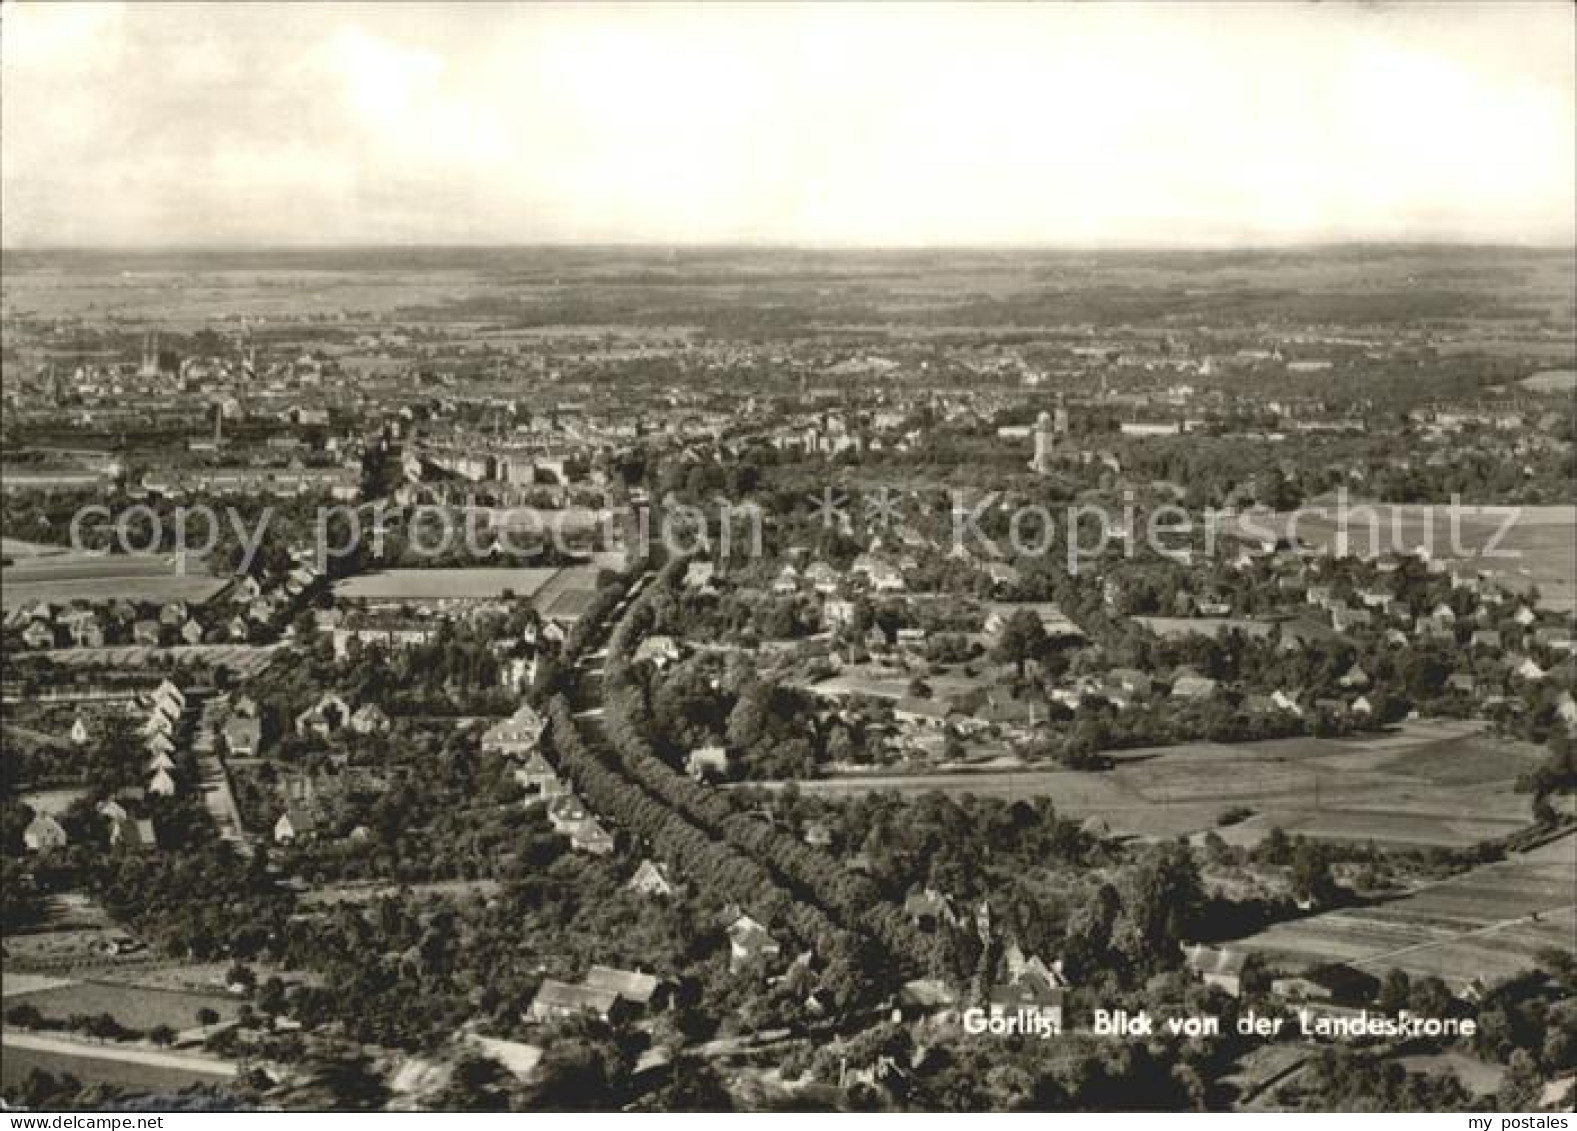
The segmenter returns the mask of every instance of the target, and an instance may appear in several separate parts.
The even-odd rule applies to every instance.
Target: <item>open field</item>
[[[1447,342],[1478,351],[1511,336],[1522,354],[1532,338],[1554,366],[1570,364],[1570,337],[1553,330],[1537,336],[1506,322],[1530,307],[1570,318],[1571,256],[1557,249],[1395,247],[1331,247],[1299,256],[1280,251],[956,250],[943,256],[929,249],[850,251],[804,249],[527,247],[216,251],[7,251],[1,298],[15,316],[78,317],[89,325],[148,320],[176,329],[263,322],[283,331],[308,324],[304,309],[349,329],[397,312],[403,324],[475,322],[491,332],[601,333],[608,327],[672,336],[698,328],[746,326],[911,335],[998,327],[1025,328],[1158,323],[1250,326],[1279,321],[1405,326],[1423,319],[1452,321]]]
[[[33,1006],[48,1020],[65,1020],[75,1015],[96,1016],[107,1013],[123,1026],[144,1031],[161,1024],[180,1031],[198,1026],[197,1011],[210,1008],[224,1020],[232,1019],[239,1012],[240,1000],[223,994],[210,994],[101,982],[77,982],[36,991],[7,995],[7,1006],[26,1004]]]
[[[417,899],[430,897],[460,900],[469,899],[492,899],[502,890],[502,884],[492,880],[452,880],[409,884],[386,883],[377,881],[355,881],[315,886],[301,893],[299,902],[302,907],[324,907],[345,904],[358,905],[389,897],[404,896]]]
[[[0,607],[9,610],[31,600],[62,602],[74,600],[103,601],[118,598],[161,603],[174,600],[204,603],[229,584],[227,579],[210,576],[199,562],[188,561],[179,564],[174,555],[95,555],[64,552],[19,558],[0,574]]]
[[[1116,768],[1103,772],[1033,769],[935,774],[864,774],[798,782],[802,793],[838,798],[881,789],[915,794],[933,790],[1009,798],[1047,796],[1066,816],[1104,818],[1115,833],[1146,837],[1188,835],[1212,829],[1223,809],[1241,805],[1254,811],[1254,818],[1221,831],[1228,841],[1253,844],[1275,827],[1313,837],[1405,847],[1457,847],[1508,834],[1528,824],[1529,800],[1512,789],[1515,776],[1541,759],[1538,748],[1488,737],[1477,723],[1412,722],[1389,734],[1359,739],[1287,739],[1231,745],[1203,743],[1115,752]]]
[[[334,585],[335,598],[342,600],[390,602],[452,599],[467,600],[490,600],[500,598],[506,590],[521,598],[531,598],[561,571],[551,568],[462,568],[458,569],[397,569],[373,572],[344,579]]]
[[[0,556],[16,559],[52,556],[67,553],[67,548],[43,543],[38,543],[0,536]]]
[[[540,616],[563,621],[577,621],[595,593],[597,576],[604,567],[594,563],[562,569],[534,595],[534,606]]]
[[[1337,910],[1274,926],[1235,944],[1289,965],[1341,960],[1378,974],[1394,966],[1415,975],[1434,974],[1457,986],[1479,976],[1491,981],[1526,969],[1541,948],[1573,949],[1577,938],[1577,842],[1568,836],[1534,850],[1418,889],[1404,897],[1370,906]]]
[[[807,687],[811,693],[832,699],[850,695],[895,700],[910,696],[910,685],[916,673],[903,666],[870,662],[845,665],[837,674]],[[934,700],[941,702],[968,694],[990,683],[990,672],[975,676],[965,675],[963,663],[926,675],[925,681],[932,690]]]
[[[237,1074],[234,1066],[218,1059],[131,1046],[125,1047],[84,1043],[6,1028],[0,1036],[0,1084],[19,1085],[35,1068],[58,1077],[68,1074],[87,1084],[100,1083],[139,1093],[173,1093],[197,1085],[220,1085]]]
[[[177,664],[201,664],[226,667],[235,675],[243,677],[255,674],[267,666],[281,646],[277,643],[266,645],[244,644],[205,644],[158,647],[135,645],[49,649],[29,653],[29,657],[46,658],[57,667],[106,667],[120,669],[155,666],[167,661]]]
[[[453,600],[499,600],[507,590],[518,598],[531,600],[541,615],[565,620],[577,619],[595,591],[597,578],[603,565],[591,564],[556,568],[523,568],[395,569],[364,574],[338,581],[333,589],[337,599],[350,602],[390,603]]]
[[[20,795],[19,799],[35,813],[41,813],[57,816],[64,814],[72,803],[86,795],[87,790],[79,788],[58,788],[27,792]]]
[[[1518,382],[1522,387],[1534,392],[1570,393],[1577,389],[1577,370],[1563,370],[1553,369],[1539,372],[1531,375]]]
[[[1184,617],[1136,616],[1131,619],[1155,635],[1165,638],[1173,638],[1194,635],[1216,638],[1229,631],[1241,632],[1245,637],[1260,638],[1268,636],[1274,626],[1274,622],[1238,617]]]
[[[1561,505],[1519,507],[1463,505],[1454,512],[1448,505],[1393,505],[1352,500],[1344,522],[1334,507],[1282,513],[1248,513],[1220,517],[1226,528],[1259,536],[1267,531],[1292,535],[1332,553],[1366,555],[1376,551],[1405,553],[1424,546],[1435,559],[1461,562],[1468,568],[1504,577],[1509,585],[1538,585],[1542,607],[1569,612],[1577,609],[1577,507]]]

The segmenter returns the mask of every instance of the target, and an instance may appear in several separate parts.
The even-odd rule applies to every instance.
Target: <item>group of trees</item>
[[[720,794],[683,777],[658,757],[645,736],[650,733],[649,716],[640,685],[630,673],[630,663],[639,640],[651,628],[655,614],[645,594],[633,604],[610,637],[603,689],[607,735],[624,771],[677,812],[764,863],[802,898],[818,903],[847,931],[868,931],[894,959],[893,977],[924,945],[900,912],[874,885],[798,839],[735,810]],[[676,586],[683,575],[684,559],[675,559],[660,573],[652,593]]]
[[[670,798],[649,789],[647,779],[625,774],[626,759],[611,757],[582,739],[567,701],[556,697],[549,706],[550,741],[560,768],[591,807],[646,844],[685,877],[719,898],[735,904],[774,929],[787,930],[804,945],[814,948],[828,968],[824,982],[841,1008],[866,999],[879,988],[880,966],[868,952],[868,946],[852,932],[842,930],[820,907],[783,883],[778,874],[729,840],[719,840],[710,830],[696,823],[690,811],[676,810]]]

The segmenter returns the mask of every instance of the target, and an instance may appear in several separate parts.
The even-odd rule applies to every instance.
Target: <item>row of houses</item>
[[[555,832],[568,838],[574,849],[596,856],[610,855],[616,845],[615,838],[588,809],[543,755],[538,746],[547,721],[528,704],[523,704],[514,714],[488,728],[480,739],[483,753],[523,761],[512,774],[525,793],[524,804],[545,803],[549,821]]]
[[[138,732],[143,739],[148,758],[144,769],[148,776],[147,793],[157,796],[173,796],[179,791],[175,775],[176,765],[173,756],[177,749],[177,740],[183,738],[189,724],[187,696],[169,680],[165,678],[154,691],[147,706],[148,713]]]
[[[74,600],[63,604],[40,599],[23,602],[6,618],[6,628],[17,631],[24,647],[40,650],[68,647],[97,648],[127,645],[146,647],[260,642],[278,625],[306,592],[321,579],[319,572],[307,565],[298,565],[271,591],[254,577],[244,576],[228,587],[227,593],[205,601],[172,600],[161,604],[118,598],[101,601]]]
[[[189,720],[187,695],[167,678],[137,705],[146,714],[136,733],[143,743],[145,786],[123,789],[96,804],[95,811],[108,822],[110,845],[135,849],[154,849],[160,845],[155,821],[137,812],[147,797],[174,797],[180,791],[175,753],[184,737]],[[71,839],[65,827],[50,813],[37,812],[23,831],[23,843],[30,852],[46,852],[66,848]],[[73,721],[72,740],[81,746],[91,739],[84,719],[79,716]]]

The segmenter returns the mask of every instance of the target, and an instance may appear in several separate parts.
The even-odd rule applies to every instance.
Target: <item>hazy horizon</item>
[[[0,247],[0,255],[102,255],[115,256],[295,254],[554,251],[665,253],[758,253],[915,256],[933,254],[1026,255],[1146,255],[1167,256],[1388,251],[1396,252],[1471,251],[1553,254],[1577,250],[1577,239],[1563,243],[1441,239],[1435,240],[1339,240],[1272,243],[1208,244],[1010,244],[848,245],[756,242],[561,241],[481,242],[296,243],[120,245],[110,244],[23,244]]]

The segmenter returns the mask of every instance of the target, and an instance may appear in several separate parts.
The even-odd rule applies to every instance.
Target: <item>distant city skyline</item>
[[[817,248],[1227,248],[1359,243],[1573,244],[1577,190],[1574,10],[1568,3],[1401,5],[521,5],[160,5],[6,3],[0,14],[0,242],[7,248],[241,248],[507,245],[774,246]]]

